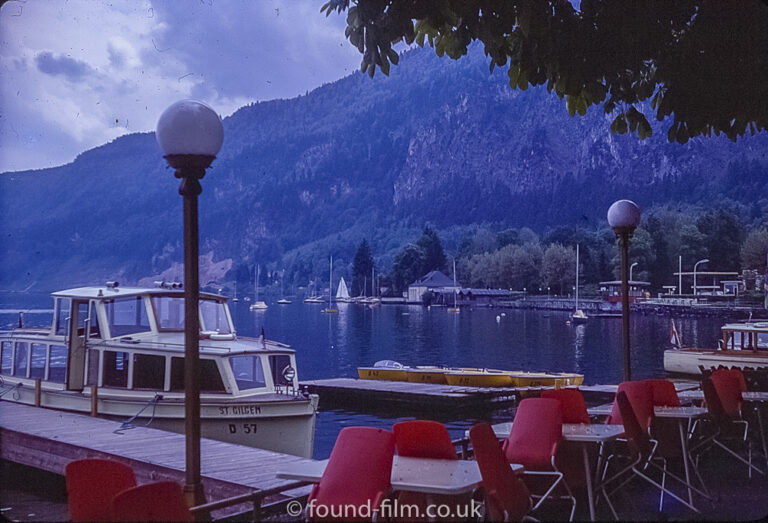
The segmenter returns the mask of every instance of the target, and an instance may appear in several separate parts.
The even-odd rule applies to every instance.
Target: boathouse
[[[612,281],[605,281],[599,282],[601,294],[604,300],[612,303],[616,303],[622,301],[622,283],[619,279]],[[650,282],[632,280],[628,282],[629,286],[629,301],[632,302],[639,298],[651,297],[647,290],[650,288]]]
[[[435,270],[428,273],[408,286],[407,299],[408,303],[422,303],[422,297],[425,292],[430,291],[438,294],[443,293],[454,293],[462,288],[457,283],[455,286],[453,281],[440,271]]]

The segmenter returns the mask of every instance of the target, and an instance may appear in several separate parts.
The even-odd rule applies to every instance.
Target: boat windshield
[[[184,331],[184,298],[171,296],[152,296],[152,303],[159,330],[164,331]],[[203,298],[200,302],[200,310],[202,317],[201,331],[213,331],[223,334],[230,334],[232,331],[224,302]]]
[[[243,355],[245,356],[234,356],[229,358],[230,365],[232,369],[238,389],[243,390],[258,388],[262,388],[266,386],[266,382],[261,360],[260,356]]]

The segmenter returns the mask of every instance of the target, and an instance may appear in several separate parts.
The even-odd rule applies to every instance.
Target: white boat
[[[284,297],[279,298],[276,303],[282,305],[290,304],[293,302],[292,301]],[[280,279],[281,287],[281,296],[285,295],[284,294],[283,289],[283,281],[285,269],[283,269],[281,275],[281,281]]]
[[[336,302],[347,303],[352,302],[352,299],[349,294],[347,286],[343,277],[343,275],[340,279],[336,294]]]
[[[325,301],[322,297],[316,296],[311,296],[304,299],[304,303],[321,303],[319,304],[325,303]]]
[[[588,317],[583,310],[579,309],[579,243],[576,246],[576,270],[575,293],[575,310],[571,317],[572,323],[577,324],[582,324],[587,322]]]
[[[255,298],[254,303],[250,305],[249,309],[252,311],[260,310],[264,310],[268,308],[267,304],[263,301],[259,300],[259,292],[260,270],[260,265],[257,265],[257,272],[255,282]]]
[[[755,368],[768,366],[768,322],[750,322],[746,323],[730,323],[722,326],[722,338],[719,342],[718,347],[713,349],[691,348],[676,348],[664,351],[664,369],[669,372],[696,375],[701,375],[700,366],[706,369],[720,366],[744,368],[749,367]],[[672,336],[679,341],[679,336],[673,326]]]
[[[157,288],[122,288],[113,283],[104,287],[86,287],[54,292],[54,317],[50,328],[21,328],[0,332],[0,369],[3,400],[81,413],[95,412],[100,416],[180,433],[184,433],[184,291],[163,283]],[[306,457],[312,454],[318,396],[299,393],[294,351],[287,345],[271,340],[240,337],[236,335],[225,296],[201,292],[199,309],[201,324],[200,346],[201,432],[203,437]]]
[[[276,303],[279,304],[284,305],[293,303],[292,302],[292,301],[285,298],[280,298],[282,299],[278,299]]]

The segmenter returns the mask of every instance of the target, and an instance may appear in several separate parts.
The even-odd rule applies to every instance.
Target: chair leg
[[[716,439],[712,442],[749,467],[751,478],[751,470],[753,469],[762,475],[766,474],[762,470],[751,464],[751,459],[748,461],[718,440]]]
[[[664,460],[663,465],[663,469],[661,486],[662,486],[660,495],[659,508],[659,512],[662,512],[664,497],[665,483],[666,485],[667,465],[666,460]]]
[[[633,471],[639,476],[643,479],[666,492],[670,496],[697,513],[701,513],[698,509],[681,498],[677,496],[677,495],[661,486],[661,485],[643,473],[635,467],[633,467]]]

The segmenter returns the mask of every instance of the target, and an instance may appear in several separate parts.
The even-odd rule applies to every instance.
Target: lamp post
[[[631,381],[630,355],[630,340],[629,333],[630,329],[629,306],[629,278],[628,253],[629,241],[640,221],[641,211],[635,203],[629,200],[618,200],[612,204],[608,210],[607,217],[608,223],[614,230],[619,246],[621,262],[623,335],[624,363],[624,381]]]
[[[184,247],[185,353],[184,362],[186,456],[184,493],[189,506],[205,503],[200,474],[200,422],[199,323],[198,196],[202,190],[199,180],[216,157],[223,142],[223,129],[219,116],[208,105],[192,100],[183,100],[170,105],[158,119],[156,136],[167,162],[175,171],[175,176],[181,179],[179,193],[183,197]]]
[[[633,269],[634,267],[638,265],[638,262],[634,262],[630,265],[629,270],[629,282],[632,282],[633,280],[633,275],[632,277]]]
[[[693,293],[695,297],[697,294],[697,268],[699,264],[706,263],[710,261],[707,259],[703,259],[698,261],[694,264],[693,273]]]

